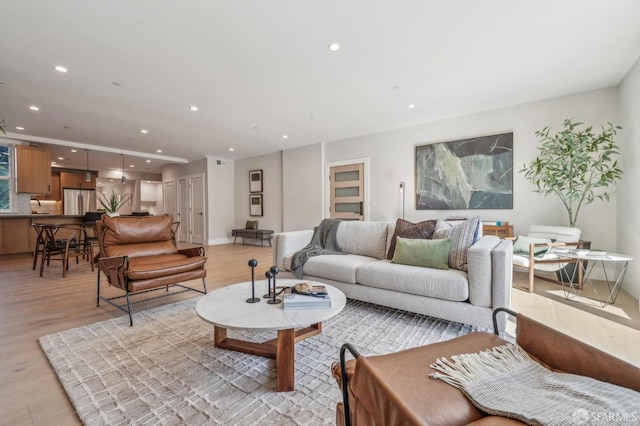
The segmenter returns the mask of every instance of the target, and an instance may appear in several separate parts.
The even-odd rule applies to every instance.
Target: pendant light
[[[126,182],[126,178],[124,173],[125,167],[125,157],[123,153],[122,156],[122,176],[121,180],[122,184],[125,184]]]
[[[90,172],[89,169],[89,151],[87,148],[86,153],[86,167],[85,180],[86,182],[90,182],[92,177]]]

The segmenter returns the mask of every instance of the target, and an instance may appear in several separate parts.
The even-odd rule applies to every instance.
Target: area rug
[[[152,424],[175,425],[316,425],[335,424],[335,403],[341,400],[341,394],[330,372],[330,365],[339,358],[339,346],[349,341],[365,355],[382,354],[448,339],[474,331],[474,327],[350,300],[339,315],[323,323],[323,333],[296,344],[295,391],[279,393],[275,391],[275,360],[215,348],[213,342],[213,326],[199,319],[194,310],[199,297],[134,314],[134,326],[130,328],[127,316],[42,337],[39,342],[82,421],[86,425]],[[260,341],[274,338],[276,333],[229,330],[229,337]]]

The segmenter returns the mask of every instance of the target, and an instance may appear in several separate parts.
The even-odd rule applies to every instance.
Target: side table
[[[625,254],[615,253],[611,253],[601,254],[596,251],[582,250],[574,250],[553,248],[552,252],[562,258],[569,259],[574,259],[578,261],[578,268],[575,268],[570,278],[567,273],[561,274],[561,279],[564,293],[567,300],[574,298],[581,295],[582,289],[577,288],[574,284],[575,272],[581,267],[584,273],[583,278],[583,283],[588,282],[592,288],[596,296],[596,300],[604,307],[608,304],[614,304],[618,296],[629,262],[634,258]],[[597,289],[591,280],[591,275],[593,271],[598,265],[603,273],[608,290],[608,294],[605,300],[599,296]],[[613,275],[608,273],[606,269],[614,269]],[[588,261],[588,267],[584,266],[585,261]],[[565,278],[569,281],[565,284]]]

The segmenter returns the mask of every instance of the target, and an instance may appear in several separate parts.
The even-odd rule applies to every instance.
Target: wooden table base
[[[321,323],[316,323],[299,330],[291,329],[283,329],[277,331],[277,338],[266,341],[262,343],[257,343],[236,339],[227,338],[227,329],[223,327],[214,326],[214,342],[216,347],[259,356],[269,358],[276,359],[276,370],[277,392],[293,391],[295,383],[295,350],[294,345],[298,342],[321,333],[322,329]]]

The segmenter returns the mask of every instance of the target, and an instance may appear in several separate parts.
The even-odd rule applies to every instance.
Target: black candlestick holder
[[[267,287],[268,293],[263,294],[263,298],[268,299],[273,297],[271,286],[271,279],[275,276],[269,271],[268,270],[265,274],[265,276],[267,279]]]
[[[279,268],[277,266],[273,266],[269,269],[273,276],[272,297],[267,303],[272,304],[278,304],[282,302],[281,299],[276,298],[276,276],[279,272]]]
[[[258,263],[256,259],[250,259],[247,265],[251,267],[251,281],[252,293],[252,297],[247,299],[246,300],[247,303],[256,303],[260,301],[260,298],[255,297],[255,267],[256,267]]]

